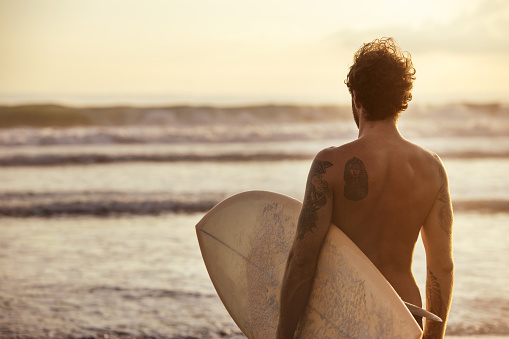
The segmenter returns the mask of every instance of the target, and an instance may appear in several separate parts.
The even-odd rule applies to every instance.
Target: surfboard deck
[[[253,339],[275,338],[279,312],[279,295],[288,253],[292,244],[301,207],[301,201],[273,192],[251,191],[238,194],[223,201],[206,214],[196,226],[197,236],[204,261],[212,282],[220,298],[235,322],[246,336]],[[331,225],[321,250],[316,274],[306,311],[298,326],[297,338],[420,338],[422,331],[407,308],[392,287],[371,262],[338,227]]]

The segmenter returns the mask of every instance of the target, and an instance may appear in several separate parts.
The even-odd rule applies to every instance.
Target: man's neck
[[[372,121],[366,121],[362,115],[359,120],[359,131],[358,138],[381,138],[385,139],[392,138],[401,138],[401,135],[398,129],[398,122],[397,118],[393,118],[391,117],[384,120]]]

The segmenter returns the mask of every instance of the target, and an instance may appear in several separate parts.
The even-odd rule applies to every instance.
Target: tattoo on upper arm
[[[451,208],[449,204],[445,204],[441,206],[439,214],[439,221],[440,227],[448,234],[452,233],[451,232],[451,228],[453,221],[453,216]]]
[[[316,223],[318,219],[318,210],[327,203],[327,198],[330,198],[331,194],[327,181],[321,178],[323,174],[325,174],[327,168],[328,168],[334,165],[327,161],[315,160],[312,165],[310,171],[306,188],[304,202],[299,219],[297,232],[298,234],[298,239],[303,239],[304,235],[316,228]]]
[[[438,193],[437,200],[442,203],[440,207],[439,214],[439,222],[440,226],[446,233],[450,233],[451,229],[451,226],[453,222],[453,217],[451,205],[451,201],[447,183],[446,173],[443,166],[439,166],[440,184],[440,189]]]
[[[366,197],[368,193],[368,175],[365,167],[362,161],[355,157],[346,162],[344,172],[344,195],[346,199],[356,201],[360,200]]]
[[[448,204],[450,201],[450,199],[448,191],[446,188],[447,187],[442,187],[439,192],[437,198],[439,201],[445,204]]]
[[[441,288],[437,278],[434,275],[428,267],[426,287],[427,292],[426,295],[426,306],[429,311],[443,318],[442,309],[442,301]],[[442,333],[443,323],[432,321],[427,321],[426,326],[426,336],[423,338],[435,338]]]
[[[439,171],[440,187],[437,198],[440,201],[444,203],[448,203],[450,202],[450,198],[447,185],[447,176],[444,168],[441,164],[439,167]]]

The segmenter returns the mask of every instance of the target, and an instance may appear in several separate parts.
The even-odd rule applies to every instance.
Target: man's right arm
[[[427,269],[426,290],[426,306],[427,310],[441,317],[443,321],[442,323],[436,322],[426,319],[423,336],[423,339],[430,339],[443,338],[445,334],[445,330],[452,298],[454,267],[452,252],[452,234],[453,218],[452,205],[449,190],[447,175],[441,161],[439,161],[440,188],[432,208],[422,228],[421,234],[426,252]]]
[[[305,196],[298,222],[296,235],[289,255],[281,289],[280,302],[280,311],[277,332],[277,339],[293,338],[299,321],[305,310],[313,282],[320,250],[331,223],[331,219],[333,204],[333,194],[327,179],[327,168],[334,166],[331,162],[325,161],[326,157],[323,150],[313,162],[309,173]]]

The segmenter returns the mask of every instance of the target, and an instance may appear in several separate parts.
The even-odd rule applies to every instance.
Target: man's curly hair
[[[412,98],[411,91],[416,72],[413,66],[410,54],[402,51],[392,38],[382,38],[363,45],[354,55],[354,63],[351,67],[345,82],[351,94],[355,91],[356,98],[365,110],[365,118],[370,121],[382,120],[397,115],[408,108],[408,103]]]

